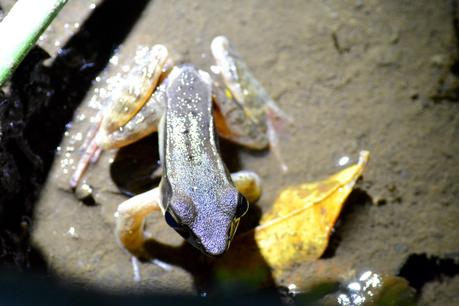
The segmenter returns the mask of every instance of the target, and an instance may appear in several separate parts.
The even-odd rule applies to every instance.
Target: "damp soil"
[[[79,158],[79,148],[96,111],[90,100],[105,79],[130,62],[128,55],[139,45],[165,44],[179,62],[190,62],[205,70],[210,66],[209,43],[214,36],[223,34],[230,38],[257,77],[281,108],[294,118],[294,124],[281,132],[280,148],[290,170],[282,175],[277,159],[268,151],[254,152],[223,141],[222,149],[230,170],[251,169],[262,177],[264,191],[261,199],[249,213],[245,227],[255,223],[260,214],[269,209],[280,190],[289,185],[322,179],[337,171],[340,158],[347,155],[354,161],[363,148],[371,152],[370,164],[356,191],[352,193],[336,226],[329,248],[320,260],[298,264],[281,279],[272,280],[278,286],[308,287],[319,279],[346,279],[368,270],[382,274],[404,276],[417,291],[419,305],[457,305],[459,243],[458,239],[459,195],[459,139],[458,14],[456,1],[291,1],[287,3],[280,1],[157,1],[116,2],[105,0],[91,12],[88,18],[52,59],[38,47],[31,52],[0,95],[1,142],[0,147],[0,263],[23,271],[33,270],[86,287],[102,288],[113,292],[154,290],[164,292],[204,293],[208,279],[205,261],[195,250],[182,246],[183,240],[158,216],[149,217],[148,228],[162,244],[170,246],[175,257],[187,259],[168,270],[146,261],[140,265],[141,281],[135,283],[129,257],[116,243],[113,233],[115,207],[130,195],[151,187],[157,182],[148,173],[156,169],[156,139],[151,137],[120,151],[104,152],[96,165],[92,166],[85,180],[94,189],[94,202],[88,205],[76,200],[68,186],[72,166]],[[115,52],[119,52],[119,64],[108,61]]]

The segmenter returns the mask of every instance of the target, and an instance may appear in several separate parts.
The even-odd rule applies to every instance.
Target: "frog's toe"
[[[284,160],[282,155],[280,151],[279,141],[277,133],[271,121],[272,120],[267,120],[267,133],[270,147],[275,156],[278,161],[283,172],[285,173],[288,171],[288,167],[285,161]]]
[[[241,194],[246,198],[249,203],[253,203],[258,200],[262,192],[261,187],[261,180],[257,174],[251,171],[243,170],[245,171],[239,171],[231,174],[231,177],[236,187]]]

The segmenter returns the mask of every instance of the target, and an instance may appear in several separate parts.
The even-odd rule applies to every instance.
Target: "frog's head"
[[[232,186],[217,194],[214,192],[201,192],[190,196],[180,195],[173,195],[170,199],[165,214],[166,222],[180,234],[186,240],[195,247],[207,255],[215,256],[223,254],[228,248],[233,238],[238,226],[240,218],[247,212],[249,206],[247,200]]]

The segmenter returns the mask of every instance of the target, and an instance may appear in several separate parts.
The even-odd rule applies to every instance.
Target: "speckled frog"
[[[113,100],[108,107],[101,112],[97,130],[91,138],[71,180],[71,187],[76,188],[87,166],[102,149],[122,147],[158,130],[162,178],[158,187],[131,198],[119,205],[116,215],[116,234],[123,247],[138,257],[148,257],[144,248],[144,218],[155,211],[161,211],[165,217],[166,222],[191,244],[207,255],[218,256],[227,250],[233,238],[241,218],[247,211],[249,202],[255,202],[260,194],[260,183],[257,175],[249,171],[241,171],[230,175],[220,156],[217,134],[236,142],[259,150],[270,145],[276,149],[277,138],[271,121],[286,117],[270,98],[223,36],[213,39],[211,50],[216,62],[211,75],[189,64],[172,66],[166,47],[156,44],[136,60],[136,67],[128,73],[126,79],[114,95]],[[281,161],[282,168],[286,169],[285,164]]]

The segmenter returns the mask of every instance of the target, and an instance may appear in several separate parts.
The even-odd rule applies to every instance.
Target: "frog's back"
[[[182,223],[188,227],[196,237],[199,247],[206,253],[215,255],[224,252],[230,241],[229,235],[238,202],[238,193],[220,156],[218,148],[214,120],[212,114],[212,84],[208,74],[198,70],[193,66],[185,65],[174,69],[168,78],[166,110],[161,133],[162,158],[164,170],[162,186],[163,190],[163,205],[165,209],[172,210]]]
[[[164,138],[165,164],[167,168],[168,178],[171,184],[176,183],[182,185],[185,177],[195,181],[200,178],[205,170],[213,169],[212,173],[225,173],[218,149],[215,129],[212,114],[212,101],[211,82],[209,77],[206,73],[199,71],[192,65],[185,65],[178,68],[171,73],[167,91],[167,96]],[[189,175],[195,175],[200,176],[194,178]],[[179,186],[183,188],[187,186]]]

